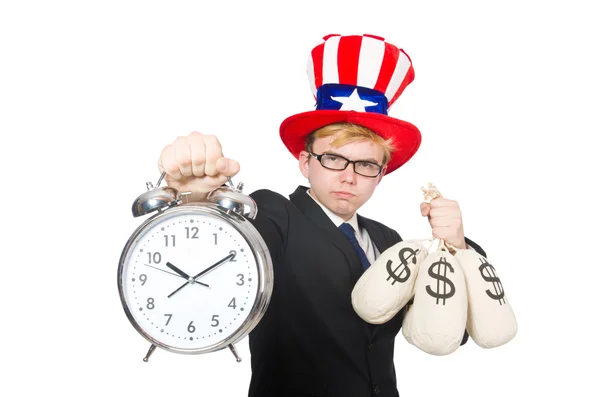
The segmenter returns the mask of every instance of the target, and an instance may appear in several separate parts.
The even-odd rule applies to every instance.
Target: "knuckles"
[[[172,143],[165,146],[162,151],[158,163],[159,169],[165,172],[172,177],[181,175],[184,170],[191,168],[193,173],[199,169],[202,169],[201,174],[196,176],[203,176],[208,162],[208,170],[211,176],[220,176],[216,169],[216,161],[222,156],[221,145],[217,137],[211,134],[203,134],[198,131],[192,131],[186,136],[181,135],[176,137]],[[207,157],[210,153],[211,157]]]
[[[179,172],[179,167],[176,163],[172,163],[164,164],[163,162],[163,170],[169,175],[177,175]]]
[[[193,164],[192,163],[191,159],[188,157],[182,157],[178,159],[178,163],[180,167],[188,167]]]
[[[430,203],[433,207],[457,207],[459,206],[457,201],[445,198],[438,198],[431,200]]]
[[[459,204],[456,200],[452,200],[443,198],[438,198],[430,201],[430,205],[433,212],[437,213],[444,209],[454,215],[460,215],[461,213]]]
[[[202,135],[202,136],[205,141],[213,143],[214,142],[218,142],[218,140],[216,136],[211,134],[207,134],[209,135]]]

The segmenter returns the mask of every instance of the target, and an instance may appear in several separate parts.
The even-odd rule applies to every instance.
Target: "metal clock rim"
[[[261,320],[268,307],[272,293],[273,285],[273,268],[269,251],[260,234],[248,220],[234,213],[229,214],[212,202],[182,204],[160,211],[152,216],[135,229],[128,240],[121,254],[118,269],[118,285],[120,300],[127,317],[137,332],[143,336],[150,343],[165,350],[181,354],[202,354],[217,351],[236,343],[245,337]],[[186,349],[174,347],[159,341],[152,337],[137,323],[128,307],[123,288],[123,268],[131,248],[137,239],[148,226],[162,218],[173,216],[177,212],[196,211],[206,214],[214,215],[231,224],[246,241],[252,249],[252,253],[256,261],[259,280],[256,299],[247,318],[230,336],[220,342],[198,349]]]

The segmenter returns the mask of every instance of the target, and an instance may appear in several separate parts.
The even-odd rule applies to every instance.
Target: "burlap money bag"
[[[398,313],[413,295],[414,283],[419,266],[426,256],[428,252],[419,240],[400,242],[385,250],[377,259],[362,275],[355,285],[351,295],[352,304],[357,314],[365,321],[374,324],[381,324],[387,322]]]
[[[425,352],[435,355],[447,355],[458,349],[463,338],[467,319],[467,292],[463,273],[458,263],[442,243],[434,253],[430,253],[421,264],[415,282],[414,302],[407,309],[402,328],[404,336],[408,342]]]
[[[458,249],[454,257],[459,263],[463,271],[465,279],[469,304],[467,320],[467,331],[475,343],[484,348],[491,348],[503,345],[511,340],[517,332],[517,324],[515,315],[506,297],[503,286],[494,267],[489,263],[485,257],[473,250],[466,250]]]

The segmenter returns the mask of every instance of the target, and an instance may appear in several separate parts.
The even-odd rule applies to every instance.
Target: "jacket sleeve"
[[[256,218],[250,221],[261,235],[267,246],[271,255],[273,266],[276,267],[278,262],[282,255],[287,243],[287,239],[289,222],[289,213],[287,207],[289,201],[284,197],[276,193],[269,190],[263,189],[254,192],[250,195],[256,203],[258,210]]]
[[[481,255],[487,258],[487,256],[484,250],[477,244],[471,240],[465,237],[465,241],[468,246],[472,248]]]
[[[278,332],[277,299],[271,299],[268,309],[259,323],[249,335],[249,346],[251,354],[251,365],[252,375],[248,397],[276,397],[281,395],[283,376],[276,372],[281,368],[280,362],[282,361],[276,340],[280,337]],[[258,210],[255,219],[250,221],[260,234],[269,249],[275,273],[276,272],[287,243],[288,227],[289,223],[288,200],[284,197],[274,192],[267,190],[259,190],[249,194],[257,204]],[[274,285],[273,296],[278,294]]]

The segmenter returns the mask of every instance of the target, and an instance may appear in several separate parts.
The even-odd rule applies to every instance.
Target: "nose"
[[[341,182],[352,184],[355,184],[357,175],[354,171],[352,164],[348,164],[348,165],[345,170],[340,171],[340,178]]]

